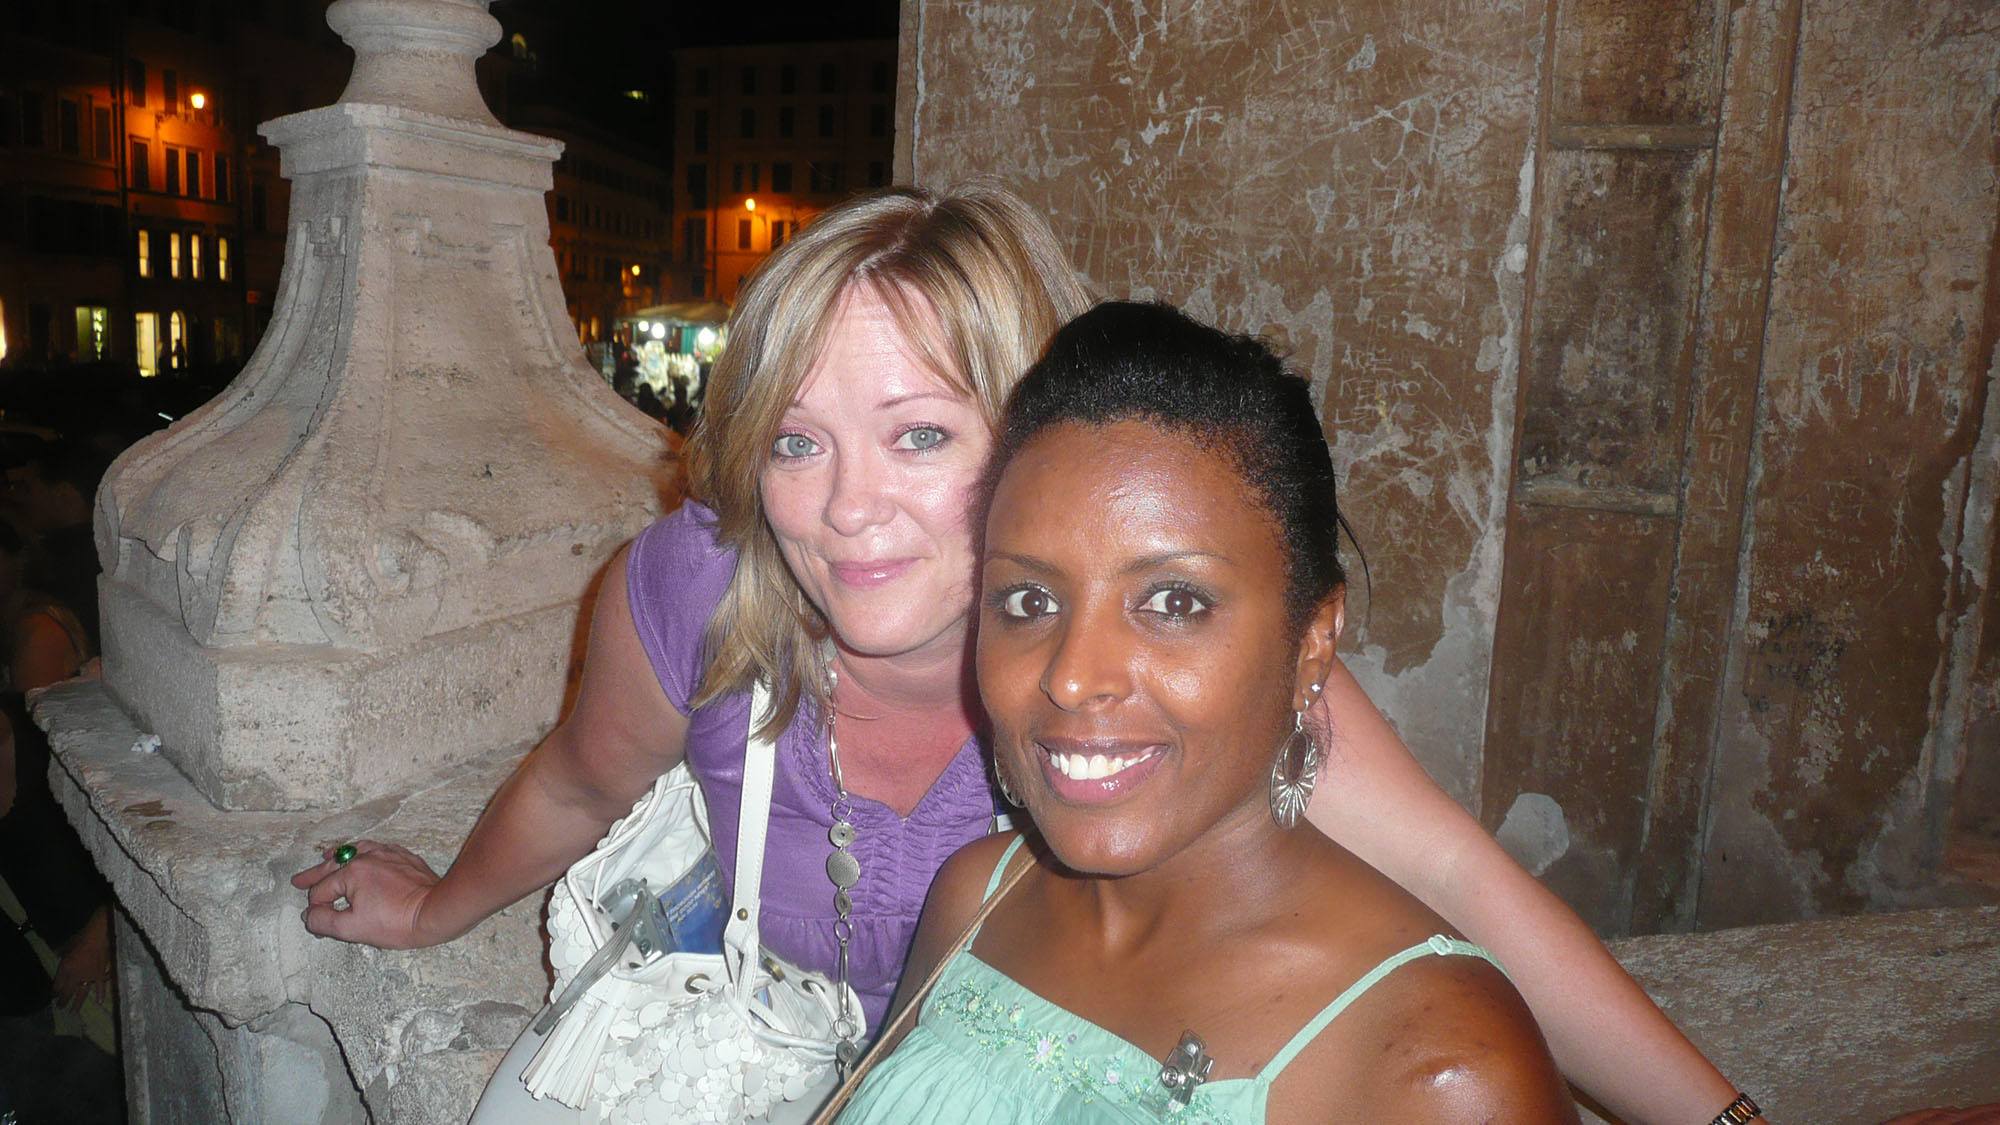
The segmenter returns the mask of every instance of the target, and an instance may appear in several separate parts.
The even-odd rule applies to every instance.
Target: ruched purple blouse
[[[669,701],[690,718],[685,755],[707,801],[713,841],[725,879],[733,879],[750,699],[742,692],[691,710],[703,670],[702,635],[732,576],[736,555],[717,541],[712,511],[690,501],[640,534],[632,543],[627,562],[627,592],[638,635]],[[995,805],[980,743],[970,738],[907,819],[869,798],[851,794],[857,838],[850,849],[862,866],[853,892],[850,981],[863,999],[871,1033],[878,1028],[902,970],[930,882],[949,855],[989,831]],[[834,888],[825,870],[835,793],[818,711],[808,700],[779,738],[763,886],[763,944],[795,964],[831,975],[836,963]]]

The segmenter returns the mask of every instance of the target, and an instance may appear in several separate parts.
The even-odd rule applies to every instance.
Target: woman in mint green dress
[[[1256,341],[1222,335],[1160,305],[1108,304],[1071,322],[1013,395],[997,451],[984,549],[976,664],[1002,782],[1034,821],[1030,837],[994,836],[959,851],[933,884],[897,1007],[944,961],[915,1026],[863,1081],[842,1122],[1329,1121],[1574,1121],[1574,1109],[1528,1009],[1496,966],[1414,898],[1298,819],[1320,769],[1315,733],[1302,722],[1332,665],[1345,602],[1333,471],[1306,384]],[[1001,897],[963,950],[957,938],[1001,886]]]

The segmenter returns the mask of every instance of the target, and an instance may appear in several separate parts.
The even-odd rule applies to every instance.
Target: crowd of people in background
[[[644,413],[666,425],[683,439],[690,433],[698,413],[699,405],[698,393],[690,387],[690,381],[676,377],[670,379],[669,395],[664,397],[648,382],[640,377],[640,362],[629,345],[617,344],[614,362],[613,388],[621,397]]]
[[[99,569],[92,537],[92,499],[106,467],[125,442],[110,432],[73,439],[23,426],[0,434],[0,462],[7,486],[0,500],[0,685],[0,877],[14,901],[0,924],[0,1119],[110,1121],[123,1118],[122,1077],[118,1062],[92,1041],[74,1033],[77,1014],[91,1007],[108,1013],[114,987],[110,891],[62,810],[49,784],[50,744],[28,713],[28,693],[94,670],[99,648],[96,578]]]

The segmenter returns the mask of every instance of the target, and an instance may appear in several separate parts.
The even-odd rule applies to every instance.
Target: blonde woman
[[[778,763],[763,888],[763,939],[777,954],[831,976],[844,958],[873,1028],[892,997],[932,876],[960,846],[990,831],[996,806],[967,662],[976,582],[971,510],[1004,398],[1056,328],[1089,304],[1046,223],[1018,198],[990,187],[943,195],[905,188],[872,193],[826,212],[762,266],[737,309],[688,453],[694,497],[613,557],[596,607],[577,705],[502,786],[443,878],[401,846],[363,841],[350,864],[328,860],[294,877],[309,892],[306,925],[315,934],[399,949],[446,942],[560,875],[664,772],[685,759],[702,785],[725,878],[731,872],[751,684],[772,683]],[[1404,887],[1507,964],[1571,1079],[1633,1121],[1704,1125],[1735,1092],[1665,1019],[1575,916],[1515,864],[1420,769],[1350,677],[1336,665],[1326,682],[1323,719],[1340,749],[1308,815],[1321,830]],[[860,875],[844,920],[824,867],[836,818],[852,824]],[[487,1097],[517,1080],[519,1046]]]

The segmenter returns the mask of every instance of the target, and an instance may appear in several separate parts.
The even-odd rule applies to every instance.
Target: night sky
[[[896,37],[900,0],[760,0],[752,4],[692,3],[681,0],[495,0],[490,9],[510,34],[521,31],[534,46],[541,64],[532,87],[516,91],[517,98],[565,106],[606,130],[636,139],[661,137],[668,108],[669,60],[675,47]],[[622,96],[629,90],[649,90],[656,96],[649,104],[638,104]]]

